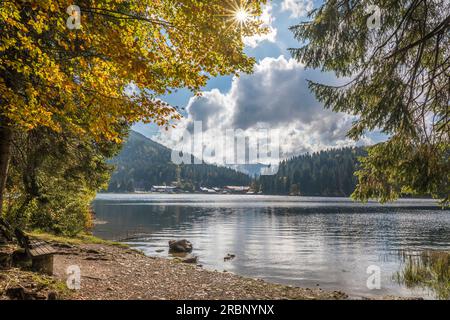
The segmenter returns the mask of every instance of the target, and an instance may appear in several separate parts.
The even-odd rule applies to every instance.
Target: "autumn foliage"
[[[238,26],[232,23],[227,13],[235,4],[234,0],[111,0],[66,0],[37,0],[33,1],[1,1],[0,6],[0,176],[2,201],[14,135],[26,133],[45,128],[57,133],[69,133],[71,138],[78,135],[84,142],[120,141],[123,127],[138,121],[154,122],[160,125],[171,125],[170,121],[180,117],[176,108],[163,102],[161,97],[179,88],[187,88],[197,93],[211,76],[235,74],[239,72],[250,72],[255,61],[243,53],[243,37],[265,32],[265,28],[256,19],[247,24]],[[261,6],[266,0],[247,1],[247,6],[256,14],[261,13]],[[68,18],[71,23],[80,18],[79,28],[68,28]],[[68,8],[72,5],[76,5],[80,12]]]
[[[9,126],[23,130],[28,130],[41,125],[58,130],[67,129],[90,133],[102,138],[115,138],[115,133],[112,124],[122,121],[152,120],[164,125],[170,117],[177,117],[174,109],[156,98],[182,86],[196,91],[205,84],[210,75],[227,74],[251,70],[254,61],[243,54],[242,30],[229,27],[230,22],[221,15],[227,2],[221,0],[197,1],[186,0],[108,1],[91,1],[81,0],[76,3],[81,9],[81,29],[70,30],[66,24],[69,17],[66,11],[73,1],[62,1],[43,0],[39,1],[3,1],[0,10],[1,37],[0,54],[0,84],[2,116]],[[258,32],[257,27],[244,32]],[[255,11],[259,6],[259,1],[255,1]]]

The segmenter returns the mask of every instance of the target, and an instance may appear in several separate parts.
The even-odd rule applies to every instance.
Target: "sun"
[[[249,20],[251,17],[250,13],[248,12],[246,8],[239,8],[235,13],[234,19],[240,24],[246,24]]]
[[[247,26],[256,15],[254,14],[250,4],[244,0],[236,0],[238,1],[229,2],[229,8],[224,10],[226,12],[223,16],[227,17],[230,22],[232,26],[240,28]]]

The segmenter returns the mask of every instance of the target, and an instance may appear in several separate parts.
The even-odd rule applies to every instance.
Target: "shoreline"
[[[348,295],[340,291],[326,291],[318,288],[310,289],[270,283],[263,280],[243,277],[232,273],[207,270],[196,265],[188,264],[169,259],[145,256],[142,252],[128,247],[106,243],[78,243],[74,244],[52,241],[52,245],[57,251],[54,257],[54,276],[46,276],[15,268],[8,270],[0,270],[0,300],[13,298],[5,293],[9,290],[22,288],[30,298],[47,299],[51,298],[71,300],[265,300],[337,300],[348,299]],[[81,272],[80,290],[69,290],[66,285],[67,277],[67,268],[74,265],[79,267]]]
[[[152,300],[185,300],[224,299],[228,300],[273,299],[345,299],[349,297],[344,293],[337,291],[328,292],[321,289],[298,288],[270,283],[262,280],[247,278],[227,272],[212,271],[199,267],[194,264],[188,264],[169,259],[145,256],[142,252],[129,248],[97,244],[84,244],[78,247],[66,248],[64,254],[55,257],[55,276],[62,281],[66,278],[65,268],[74,263],[80,266],[82,276],[81,290],[74,292],[72,299],[106,299],[121,300],[125,299]]]
[[[282,194],[258,193],[219,193],[221,192],[213,193],[209,193],[197,191],[195,192],[165,192],[143,191],[135,191],[133,192],[97,192],[95,200],[99,195],[101,200],[101,195],[195,195],[218,196],[260,196],[279,197],[302,198],[320,198],[341,199],[345,199],[350,200],[356,203],[367,204],[361,201],[355,200],[350,196],[334,195],[304,195]],[[439,204],[439,200],[435,199],[431,197],[400,197],[393,201],[382,203],[374,199],[370,199],[367,203],[376,203],[384,205],[401,201],[409,200],[414,201],[426,201],[435,203]]]
[[[50,277],[16,269],[8,271],[0,271],[0,300],[10,298],[5,295],[5,282],[9,282],[9,287],[21,287],[42,299],[53,297],[69,300],[287,300],[341,300],[374,299],[373,297],[359,297],[340,291],[330,291],[319,288],[305,288],[273,283],[264,280],[245,277],[228,272],[212,271],[193,264],[188,264],[167,258],[146,256],[142,252],[124,245],[109,242],[98,239],[97,243],[68,239],[68,242],[50,240],[57,253],[54,257],[54,275]],[[80,267],[81,275],[80,290],[68,290],[66,283],[68,277],[66,269],[70,266]],[[403,297],[386,296],[375,299],[411,299]],[[15,283],[11,284],[11,278],[20,279]],[[40,235],[47,240],[53,236]]]

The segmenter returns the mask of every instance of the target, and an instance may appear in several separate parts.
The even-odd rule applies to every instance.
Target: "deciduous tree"
[[[89,135],[96,139],[119,140],[119,135],[114,129],[119,122],[153,121],[162,126],[180,115],[174,109],[157,98],[183,87],[196,91],[206,84],[207,79],[212,76],[251,71],[254,60],[244,54],[242,37],[265,31],[258,19],[251,19],[246,23],[237,24],[230,20],[230,13],[236,6],[235,0],[120,0],[47,0],[5,0],[0,3],[0,173],[0,206],[2,201],[11,147],[11,137],[14,132],[26,131],[42,126],[57,131],[68,131],[81,135]],[[246,2],[246,9],[257,15],[266,0],[250,0]],[[80,19],[79,30],[77,25],[73,19]]]

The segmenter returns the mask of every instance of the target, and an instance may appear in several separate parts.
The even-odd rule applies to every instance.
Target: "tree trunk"
[[[12,135],[12,129],[2,124],[0,124],[0,214],[2,213],[3,207],[3,203],[8,172],[9,164],[11,155]]]

